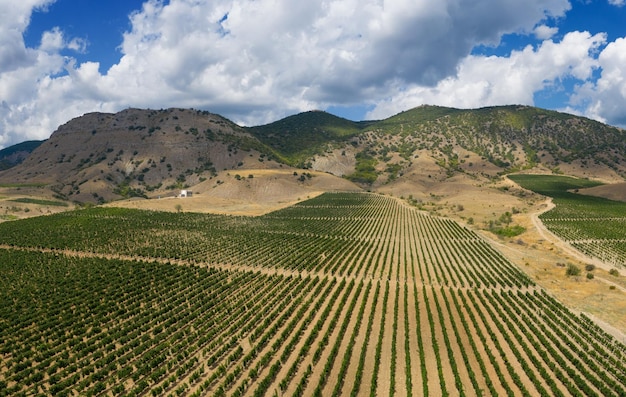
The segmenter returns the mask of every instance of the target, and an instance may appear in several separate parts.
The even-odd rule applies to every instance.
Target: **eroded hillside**
[[[15,182],[49,184],[59,197],[81,202],[102,202],[135,196],[146,196],[152,193],[163,194],[194,185],[217,175],[219,170],[237,168],[253,161],[258,168],[266,166],[258,151],[264,146],[238,126],[220,116],[201,111],[180,109],[154,110],[129,109],[116,114],[93,113],[74,119],[63,125],[22,164],[7,171],[2,175],[2,179]]]

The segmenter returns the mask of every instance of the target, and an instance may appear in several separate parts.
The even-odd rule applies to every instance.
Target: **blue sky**
[[[86,40],[86,47],[83,53],[67,49],[62,52],[66,55],[76,58],[79,62],[96,61],[100,62],[100,70],[103,74],[113,65],[118,62],[122,54],[119,50],[125,32],[132,28],[128,15],[141,9],[143,1],[139,0],[109,0],[105,1],[85,0],[57,0],[45,8],[32,13],[30,23],[24,34],[25,46],[35,48],[39,45],[43,33],[59,26],[67,37],[76,37]]]
[[[626,122],[626,0],[345,0],[311,0],[295,3],[291,0],[164,0],[4,0],[0,5],[0,137],[0,148],[29,139],[45,139],[60,125],[89,111],[114,112],[130,107],[148,108],[191,107],[218,113],[246,126],[266,123],[301,111],[320,109],[354,120],[383,118],[422,104],[468,108],[512,104],[525,104],[578,114],[625,128]]]

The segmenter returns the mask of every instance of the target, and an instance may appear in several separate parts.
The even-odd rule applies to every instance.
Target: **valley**
[[[621,395],[625,394],[626,272],[623,261],[623,204],[595,197],[626,201],[623,191],[625,147],[624,131],[584,119],[534,108],[510,106],[469,111],[436,107],[419,107],[386,120],[355,123],[321,112],[308,112],[260,127],[240,127],[217,115],[188,109],[145,110],[129,109],[118,114],[90,114],[68,122],[18,164],[0,172],[0,277],[6,287],[0,299],[0,395],[364,395]],[[564,180],[575,185],[558,191]],[[194,194],[179,198],[182,189]]]

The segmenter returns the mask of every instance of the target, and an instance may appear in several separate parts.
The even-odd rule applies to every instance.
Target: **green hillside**
[[[255,168],[258,164],[250,159],[258,155],[259,163],[307,168],[345,177],[367,188],[376,188],[400,179],[407,174],[423,178],[435,175],[438,182],[460,174],[489,179],[520,170],[540,167],[563,173],[591,178],[626,178],[626,131],[581,117],[527,106],[512,105],[477,109],[458,109],[435,106],[421,106],[382,120],[354,122],[322,111],[311,111],[293,115],[266,125],[251,127],[241,127],[220,116],[204,111],[180,109],[154,110],[130,109],[114,114],[86,114],[63,125],[22,164],[0,173],[0,181],[7,183],[31,183],[33,179],[56,187],[55,193],[70,200],[101,203],[124,197],[120,192],[135,191],[141,196],[167,194],[178,188],[189,187],[216,176],[216,172],[244,167]],[[19,147],[11,147],[13,165],[17,153],[30,153],[33,143],[24,143],[26,149],[16,153]],[[412,167],[417,158],[430,169]]]
[[[248,131],[256,137],[263,143],[271,147],[280,159],[291,165],[302,164],[306,158],[323,151],[329,145],[344,143],[350,138],[359,134],[362,130],[363,123],[358,123],[320,111],[310,111],[288,117],[266,125],[248,128]]]
[[[31,140],[32,141],[27,141],[5,148],[0,150],[0,170],[4,170],[12,167],[22,162],[24,158],[28,156],[31,152],[41,145],[45,141]]]
[[[600,164],[611,168],[622,176],[626,175],[622,164],[626,156],[626,131],[581,117],[527,106],[504,106],[467,110],[430,106],[422,106],[399,114],[372,125],[372,129],[384,135],[392,135],[400,138],[396,145],[408,145],[415,149],[430,149],[448,161],[452,161],[451,153],[456,146],[478,154],[490,162],[508,171],[532,167],[540,163],[556,170],[562,164],[577,162],[583,167]]]

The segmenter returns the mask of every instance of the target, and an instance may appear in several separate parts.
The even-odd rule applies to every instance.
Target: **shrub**
[[[588,272],[586,276],[586,278],[590,280],[594,278],[594,277],[593,273]]]
[[[594,269],[595,271],[595,265],[591,264],[587,264],[586,266],[585,264],[585,270],[589,272],[593,271]]]
[[[619,273],[617,269],[611,269],[609,272],[610,275],[615,276],[619,276]]]
[[[518,225],[514,225],[512,226],[491,228],[491,231],[497,235],[503,237],[515,237],[525,232],[527,230],[522,226]]]
[[[573,264],[568,264],[566,270],[566,275],[569,276],[576,276],[580,275],[581,271],[579,267]]]

